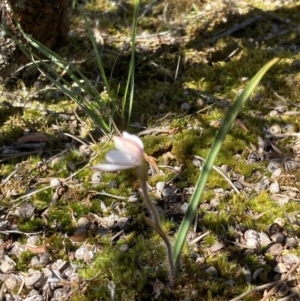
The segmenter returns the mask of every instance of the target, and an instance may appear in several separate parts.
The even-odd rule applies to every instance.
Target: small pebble
[[[216,277],[218,276],[218,272],[216,268],[213,266],[209,266],[205,268],[204,271],[206,274],[212,277]]]
[[[182,103],[180,107],[181,107],[181,109],[187,112],[191,109],[191,105],[187,103]]]
[[[163,197],[168,197],[173,194],[174,190],[171,188],[167,188],[163,189],[161,193]]]
[[[211,207],[215,208],[220,204],[220,200],[217,198],[213,198],[212,200],[211,198],[210,205]]]
[[[287,269],[284,263],[277,263],[275,267],[273,269],[274,271],[281,274],[287,272]]]
[[[161,193],[164,189],[166,185],[166,182],[159,181],[161,182],[157,182],[156,187],[158,193]]]
[[[275,182],[271,184],[269,188],[270,189],[270,193],[275,194],[273,193],[277,193],[281,190],[280,189],[278,182]]]
[[[188,208],[189,204],[186,202],[181,205],[181,209],[182,213],[184,213],[185,214]]]
[[[95,172],[94,172],[92,176],[92,183],[94,184],[98,184],[100,183],[102,179],[102,175],[101,172],[97,172],[99,171]]]
[[[62,185],[61,181],[57,178],[53,178],[52,180],[51,178],[50,185],[50,186],[56,188]]]
[[[128,244],[124,244],[120,246],[120,251],[124,253],[129,249],[129,248]]]
[[[92,154],[93,151],[92,150],[88,145],[83,144],[83,146],[82,144],[79,148],[79,151],[82,157],[87,158],[89,158]]]

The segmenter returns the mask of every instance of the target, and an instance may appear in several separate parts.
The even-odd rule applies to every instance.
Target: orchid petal
[[[139,161],[134,158],[130,155],[128,154],[115,149],[111,150],[105,155],[107,162],[115,164],[125,165],[136,166],[136,165]]]
[[[130,155],[136,159],[138,161],[140,161],[143,157],[143,150],[135,141],[121,137],[114,137],[114,140],[115,148],[124,153],[126,153]]]
[[[112,172],[116,171],[121,170],[132,168],[132,165],[122,165],[107,163],[104,163],[96,165],[92,167],[91,168],[91,169],[96,170],[107,172]]]
[[[107,162],[102,163],[91,168],[95,170],[108,171],[112,171],[110,172],[137,167],[143,164],[144,154],[144,150],[143,152],[144,147],[142,141],[139,137],[130,134],[126,132],[123,132],[121,137],[114,137],[115,149],[109,151],[105,156]]]
[[[122,135],[123,138],[128,139],[134,141],[143,151],[144,147],[142,140],[138,137],[138,136],[130,134],[126,132],[123,132]]]

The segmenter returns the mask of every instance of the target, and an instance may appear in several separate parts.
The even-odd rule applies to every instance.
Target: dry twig
[[[263,285],[258,286],[236,297],[230,300],[231,301],[239,301],[243,298],[252,293],[255,292],[262,290],[274,285],[279,285],[283,283],[283,280],[278,280],[273,282],[267,283]],[[288,280],[295,280],[298,278],[294,277],[292,277]],[[260,301],[262,301],[261,299]]]

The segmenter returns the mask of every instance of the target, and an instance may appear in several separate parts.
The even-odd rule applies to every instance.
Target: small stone
[[[200,204],[200,209],[204,211],[208,211],[211,210],[211,205],[207,203],[204,203]]]
[[[270,240],[268,235],[264,232],[260,232],[259,237],[260,242],[262,246],[266,246],[271,243],[271,240]]]
[[[20,286],[21,284],[21,279],[15,275],[12,274],[6,279],[5,284],[6,288],[9,290],[13,290]]]
[[[93,152],[91,148],[87,145],[84,144],[79,147],[79,151],[82,157],[87,158],[89,158],[92,154]]]
[[[0,266],[0,270],[4,273],[9,273],[14,271],[15,269],[16,263],[11,259],[7,256],[5,255],[4,259],[1,262]]]
[[[27,203],[21,206],[20,214],[20,217],[24,220],[30,220],[34,215],[35,209],[36,209],[34,205],[31,203]]]
[[[50,185],[51,187],[56,188],[62,185],[61,181],[59,181],[61,180],[57,178],[53,178],[52,180],[51,178]]]
[[[101,182],[102,178],[102,173],[97,171],[98,172],[94,172],[92,176],[92,183],[95,184],[99,184]]]
[[[212,208],[217,208],[220,203],[220,200],[217,198],[213,198],[212,200],[211,198],[210,205]]]
[[[25,244],[21,244],[20,242],[16,241],[13,244],[13,246],[10,252],[11,254],[16,256],[19,257],[20,257],[22,253],[26,251],[27,248]]]
[[[129,249],[129,245],[128,244],[124,244],[120,246],[120,251],[124,253]]]
[[[82,246],[75,251],[75,255],[76,259],[81,260],[83,260],[86,253],[90,251],[89,250],[86,246]]]
[[[172,195],[174,191],[174,189],[170,188],[166,187],[168,188],[163,189],[161,194],[162,194],[163,197],[168,197]]]
[[[283,297],[287,295],[289,291],[289,290],[286,284],[284,283],[283,283],[278,287],[277,291],[277,295],[280,297]]]
[[[275,169],[272,174],[271,177],[271,179],[275,179],[279,178],[282,172],[282,169],[280,168],[276,169]]]
[[[272,243],[268,245],[266,249],[266,253],[268,253],[273,256],[277,256],[282,252],[283,248],[282,244],[276,243]]]
[[[285,220],[281,218],[277,218],[274,220],[274,224],[278,224],[282,229],[285,225]]]
[[[216,277],[218,276],[218,272],[216,268],[213,266],[209,266],[205,268],[204,271],[206,274],[212,277]]]
[[[181,107],[181,109],[187,112],[191,109],[191,105],[185,102],[183,103],[182,103],[180,107]]]
[[[42,273],[38,270],[31,270],[26,276],[24,280],[24,282],[25,286],[29,287],[32,286],[39,281],[42,277]]]
[[[33,267],[39,265],[40,263],[39,257],[36,255],[32,257],[31,260],[31,266]]]
[[[30,236],[27,240],[27,244],[34,245],[38,245],[39,243],[39,237],[35,235]]]
[[[297,255],[291,253],[287,253],[287,254],[282,255],[282,259],[284,263],[289,265],[293,265],[298,263],[300,259],[299,258]]]
[[[273,235],[272,234],[271,238],[273,242],[279,243],[283,243],[286,237],[284,234],[280,233],[277,233]]]
[[[280,189],[278,182],[275,182],[271,184],[269,188],[270,192],[270,193],[275,194],[273,193],[277,193],[281,190]]]
[[[244,275],[245,281],[248,284],[250,284],[252,279],[251,271],[248,265],[247,264],[243,266],[242,271]]]
[[[259,243],[257,239],[251,238],[247,240],[246,243],[247,246],[251,247],[255,248],[254,247],[258,246]]]
[[[156,187],[158,193],[161,193],[164,189],[166,185],[166,182],[159,181],[161,182],[157,182]]]
[[[273,269],[274,271],[281,274],[287,272],[287,268],[286,268],[285,264],[281,263],[277,263],[275,267]]]
[[[201,108],[204,107],[205,103],[205,101],[201,98],[199,98],[197,99],[195,104],[197,108]]]
[[[286,241],[286,243],[289,247],[294,248],[296,248],[298,246],[298,242],[295,238],[291,237],[288,237]]]
[[[228,165],[223,165],[225,164],[221,165],[220,169],[221,167],[221,169],[224,173],[228,173],[231,169]]]
[[[196,158],[193,158],[192,163],[195,167],[200,168],[202,167],[202,161]]]
[[[95,254],[91,251],[89,251],[85,253],[83,257],[84,262],[89,263],[93,260]]]
[[[77,222],[77,226],[78,228],[87,229],[89,225],[89,221],[88,218],[84,217],[80,217],[78,221]]]
[[[271,160],[267,168],[268,170],[269,171],[273,173],[274,172],[279,169],[282,169],[282,165],[280,161],[273,159],[275,160]]]
[[[127,224],[129,219],[126,217],[120,217],[117,221],[117,225],[121,230],[125,228],[126,224]]]
[[[181,205],[181,210],[183,214],[185,214],[188,208],[189,204],[186,202]]]

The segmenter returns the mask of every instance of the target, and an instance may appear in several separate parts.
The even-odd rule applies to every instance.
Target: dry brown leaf
[[[69,240],[71,240],[71,241],[76,243],[85,241],[87,238],[87,234],[86,229],[80,229],[80,228],[75,231],[75,232],[72,236],[68,236]]]
[[[170,129],[168,130],[163,132],[162,135],[166,136],[165,135],[175,134],[179,132],[179,128],[172,128],[174,129]]]
[[[46,246],[44,245],[38,246],[27,244],[26,243],[27,250],[28,250],[35,254],[39,254],[44,253],[48,251]]]
[[[148,164],[152,166],[155,170],[157,172],[159,172],[159,168],[158,165],[157,165],[154,157],[150,156],[145,153],[144,154],[144,158]]]
[[[237,125],[245,131],[248,132],[249,131],[242,121],[240,119],[236,119],[235,124],[236,122],[236,126]]]
[[[49,138],[50,136],[44,133],[40,132],[34,132],[36,133],[32,133],[25,135],[22,137],[18,139],[17,138],[17,143],[24,144],[24,143],[45,142],[49,142]]]

